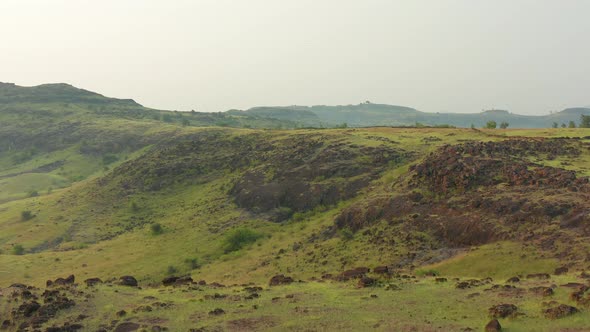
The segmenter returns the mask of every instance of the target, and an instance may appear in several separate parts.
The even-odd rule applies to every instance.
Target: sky
[[[131,98],[148,107],[172,110],[221,111],[267,105],[333,105],[356,104],[365,101],[407,106],[428,112],[479,112],[484,109],[503,109],[522,114],[544,114],[569,107],[590,106],[590,0],[404,0],[100,0],[0,0],[0,81],[26,86],[62,82],[116,98]]]

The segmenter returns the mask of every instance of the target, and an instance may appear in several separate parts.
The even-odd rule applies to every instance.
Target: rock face
[[[135,287],[139,286],[138,285],[137,279],[132,276],[123,276],[119,278],[119,285],[126,286]]]
[[[501,304],[499,305],[493,306],[488,310],[490,317],[495,318],[499,318],[514,317],[517,313],[518,307],[512,304]]]
[[[448,193],[454,190],[462,191],[469,190],[478,186],[489,186],[501,183],[506,183],[510,185],[530,185],[561,188],[582,185],[589,181],[585,180],[577,181],[575,172],[551,167],[538,167],[525,160],[525,157],[539,153],[566,156],[578,156],[580,152],[579,148],[573,145],[565,144],[560,140],[511,139],[498,142],[472,142],[459,145],[446,145],[427,157],[424,162],[415,166],[416,175],[415,179],[427,184],[429,188],[437,192]],[[515,157],[520,159],[515,161]]]
[[[557,319],[565,317],[576,313],[580,311],[575,307],[563,304],[560,304],[559,306],[547,309],[544,312],[544,316],[549,319]]]
[[[280,274],[281,275],[276,275],[271,278],[269,282],[270,287],[271,286],[286,285],[291,283],[294,281],[293,278]]]
[[[502,328],[498,320],[496,319],[494,319],[487,323],[484,329],[485,332],[499,332],[503,329]]]

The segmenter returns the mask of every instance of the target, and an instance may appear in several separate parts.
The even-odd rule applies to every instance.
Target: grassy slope
[[[386,172],[360,196],[327,209],[305,214],[301,220],[278,224],[262,220],[238,208],[226,194],[235,174],[197,185],[181,186],[157,192],[141,194],[114,202],[113,208],[94,204],[86,189],[89,182],[83,182],[69,189],[44,196],[4,204],[0,206],[2,234],[0,245],[5,254],[0,256],[3,266],[12,266],[8,271],[1,271],[0,277],[5,283],[14,282],[26,277],[30,283],[40,284],[49,277],[56,277],[67,271],[82,275],[103,277],[131,273],[147,281],[157,281],[166,275],[169,265],[185,273],[191,272],[183,261],[197,257],[205,266],[192,273],[196,276],[208,279],[240,282],[263,281],[278,271],[294,274],[302,278],[317,277],[324,273],[333,273],[352,266],[382,264],[398,260],[409,250],[400,244],[398,252],[386,252],[377,256],[373,254],[380,246],[369,243],[369,237],[357,232],[351,241],[343,241],[337,237],[312,245],[305,244],[300,252],[291,249],[295,242],[305,242],[312,234],[316,234],[332,224],[337,213],[352,202],[378,195],[396,181],[398,175],[408,169],[406,164]],[[411,149],[421,154],[433,150],[439,145],[479,137],[483,139],[501,139],[484,133],[467,130],[425,129],[381,129],[333,130],[324,133],[330,135],[348,134],[348,140],[356,144],[376,145],[386,144],[374,137],[386,137],[396,141],[395,145]],[[248,225],[267,235],[250,249],[230,254],[223,254],[222,247],[223,230]],[[62,242],[54,250],[20,256],[8,255],[12,244],[21,243],[26,249],[41,248],[61,236]],[[470,263],[466,263],[474,269],[460,272],[461,267],[449,269],[458,275],[485,276],[493,273],[495,264],[483,270]],[[111,239],[94,243],[96,234],[110,230],[124,233]],[[146,221],[127,231],[125,227],[134,216],[145,216]],[[165,230],[164,234],[153,236],[148,225],[155,222],[162,224]],[[30,209],[37,215],[31,221],[20,221],[20,210]],[[130,207],[131,200],[137,201],[141,210],[135,213]],[[425,143],[423,137],[439,137],[444,140]],[[319,256],[311,263],[306,255],[310,253]],[[583,171],[583,158],[580,163],[571,165]],[[329,255],[329,259],[318,259],[322,255]],[[52,272],[46,273],[48,261]],[[285,249],[284,253],[278,255],[279,249]],[[378,227],[387,229],[387,224]],[[283,131],[283,135],[293,135]],[[547,270],[554,265],[549,263]]]

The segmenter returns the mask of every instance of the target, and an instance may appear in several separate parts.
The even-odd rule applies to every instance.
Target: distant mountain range
[[[379,126],[414,126],[418,124],[430,126],[483,127],[488,121],[507,122],[511,128],[543,128],[552,127],[555,123],[568,125],[571,120],[578,124],[581,115],[590,115],[590,107],[569,108],[549,115],[532,116],[515,114],[502,110],[493,110],[470,114],[452,113],[427,113],[408,107],[365,102],[357,105],[331,106],[320,105],[314,106],[300,106],[256,107],[246,110],[230,110],[226,112],[202,112],[192,113],[192,117],[187,120],[192,125],[244,126],[278,128],[311,127],[328,127],[343,126],[356,127]],[[54,109],[61,104],[65,107],[73,105],[81,105],[96,112],[118,114],[127,116],[161,118],[172,112],[155,110],[143,107],[131,99],[121,99],[109,98],[94,92],[77,88],[67,84],[47,84],[31,87],[24,87],[9,83],[0,83],[0,108],[12,107],[35,109],[29,105],[51,104]],[[181,112],[174,112],[174,119],[182,120]]]
[[[488,121],[507,122],[513,128],[543,128],[552,127],[554,123],[568,125],[570,121],[579,122],[581,115],[590,115],[590,108],[585,107],[575,108],[570,108],[552,114],[539,116],[514,114],[504,110],[491,110],[478,113],[426,113],[407,107],[381,104],[364,103],[356,105],[336,106],[317,106],[257,107],[244,111],[227,111],[233,114],[240,114],[302,122],[309,126],[332,126],[345,124],[352,127],[381,126],[412,126],[418,124],[437,126],[447,125],[459,127],[483,127]]]

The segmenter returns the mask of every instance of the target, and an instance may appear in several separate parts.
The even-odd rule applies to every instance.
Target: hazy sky
[[[259,105],[355,104],[366,100],[414,107],[427,112],[475,112],[490,108],[508,109],[516,113],[545,113],[567,107],[590,105],[590,0],[455,0],[209,0],[182,1],[178,0],[0,0],[0,81],[29,85],[53,82],[64,82],[113,97],[132,98],[148,107],[178,110],[221,111],[233,108],[244,109]]]

